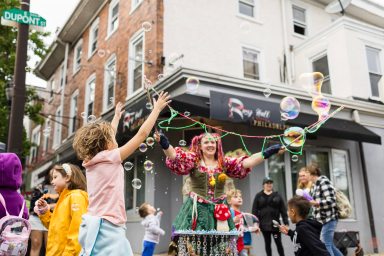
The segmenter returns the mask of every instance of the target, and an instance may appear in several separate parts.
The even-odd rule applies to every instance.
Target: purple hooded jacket
[[[6,204],[7,209],[10,215],[14,215],[18,216],[25,201],[22,196],[18,191],[21,185],[22,181],[22,166],[20,160],[16,154],[12,153],[0,153],[0,194],[4,197]],[[6,215],[5,210],[2,204],[0,202],[0,219]],[[24,209],[23,218],[28,219],[28,210],[25,204]]]

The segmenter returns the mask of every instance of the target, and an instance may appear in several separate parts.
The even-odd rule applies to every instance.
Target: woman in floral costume
[[[153,137],[158,141],[167,157],[166,162],[167,167],[174,173],[180,175],[190,175],[191,189],[190,196],[182,206],[173,224],[173,229],[177,231],[184,230],[215,230],[228,231],[236,229],[229,211],[225,204],[225,198],[224,187],[227,176],[234,178],[245,178],[251,170],[251,168],[261,163],[266,159],[282,150],[280,145],[274,145],[261,152],[256,153],[250,156],[245,156],[237,158],[224,157],[220,135],[212,133],[204,133],[193,138],[191,144],[189,152],[179,147],[174,148],[163,133],[159,132]],[[227,209],[223,211],[223,205]],[[224,228],[222,224],[224,219]]]

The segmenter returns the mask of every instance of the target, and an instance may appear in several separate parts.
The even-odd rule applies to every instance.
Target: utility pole
[[[27,63],[27,51],[29,31],[29,25],[20,23],[19,22],[18,30],[16,56],[14,78],[14,91],[12,101],[11,112],[10,117],[8,137],[8,152],[12,152],[18,154],[20,158],[22,152],[23,130],[23,123],[25,103],[26,93],[26,87],[25,83],[26,79],[26,72],[25,68]],[[21,0],[21,10],[29,12],[29,6],[30,0]]]

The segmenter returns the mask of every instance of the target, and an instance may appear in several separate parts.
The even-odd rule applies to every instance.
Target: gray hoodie
[[[158,215],[147,215],[141,223],[145,228],[145,233],[144,238],[143,240],[155,243],[157,244],[159,242],[160,236],[165,234],[164,230],[160,228],[161,215],[157,214]]]

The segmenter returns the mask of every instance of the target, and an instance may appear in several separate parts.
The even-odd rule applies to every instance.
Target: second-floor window
[[[55,126],[53,138],[54,138],[53,144],[54,148],[58,148],[61,142],[61,136],[62,118],[62,113],[60,108],[58,108],[55,114]]]
[[[80,40],[76,45],[74,51],[74,60],[73,69],[73,73],[75,73],[80,69],[82,53],[83,46],[82,45],[82,40]]]
[[[87,92],[86,93],[86,103],[85,107],[86,111],[84,112],[87,114],[87,118],[88,117],[94,113],[94,109],[95,93],[96,78],[97,77],[93,76],[89,79],[88,80],[86,88]]]
[[[60,68],[60,88],[61,90],[64,86],[65,80],[65,75],[64,71],[65,73],[64,63]]]
[[[254,8],[255,10],[255,5],[254,0],[239,0],[239,12],[240,14],[254,18],[255,18],[255,13]]]
[[[109,12],[108,31],[108,35],[110,35],[115,31],[117,30],[119,23],[119,16],[118,18],[119,12],[119,1],[117,0],[113,0],[110,4],[109,8]]]
[[[115,93],[114,89],[116,73],[116,58],[114,55],[107,63],[105,67],[105,73],[104,78],[105,76],[104,89],[104,105],[103,103],[104,110],[106,110],[114,106],[114,101]]]
[[[137,7],[143,0],[132,0],[132,10],[135,10]]]
[[[49,93],[50,91],[50,95],[49,100],[51,101],[53,98],[53,94],[54,96],[53,92],[56,90],[55,86],[55,82],[54,78],[52,78],[49,83],[48,87]]]
[[[366,52],[368,65],[368,69],[370,82],[371,90],[371,96],[374,97],[378,98],[380,96],[379,91],[379,82],[382,77],[383,74],[380,61],[380,50],[375,48],[370,47],[366,46]]]
[[[306,10],[300,7],[294,5],[292,6],[293,16],[293,29],[294,33],[301,35],[305,35],[307,34],[306,15]]]
[[[141,35],[131,42],[130,46],[131,50],[130,49],[131,55],[129,59],[130,67],[130,74],[131,78],[130,80],[132,85],[130,91],[130,92],[134,92],[142,88],[143,74],[144,65],[143,64],[144,53],[143,50],[143,35]]]
[[[75,132],[76,130],[77,124],[78,106],[77,108],[78,100],[78,91],[74,92],[71,97],[70,114],[69,131],[69,135]]]
[[[327,55],[325,55],[321,57],[314,60],[312,64],[314,73],[315,72],[320,72],[323,74],[324,78],[321,89],[321,92],[324,93],[331,94],[332,92],[331,88],[330,75],[328,63]]]
[[[30,150],[30,163],[34,163],[37,159],[38,155],[38,151],[40,143],[40,126],[38,126],[33,130],[31,138],[32,146]]]
[[[93,23],[90,29],[88,53],[88,57],[90,57],[96,52],[98,44],[99,25],[99,18],[97,18]]]
[[[247,48],[243,48],[243,65],[244,77],[256,80],[260,80],[260,74],[259,59],[260,53],[257,51]]]

